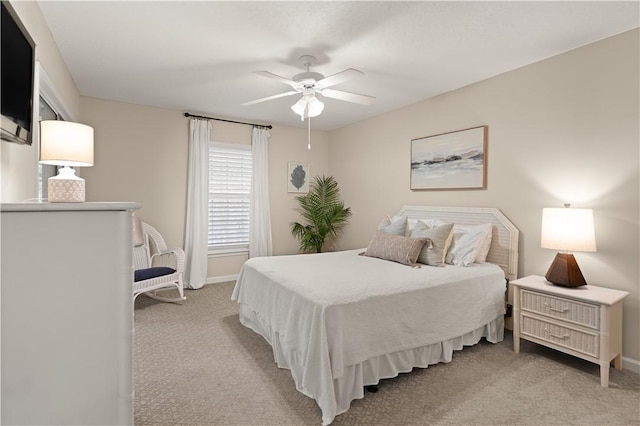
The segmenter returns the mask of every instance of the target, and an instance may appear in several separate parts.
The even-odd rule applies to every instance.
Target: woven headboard
[[[518,251],[519,231],[516,227],[501,211],[496,208],[472,207],[445,207],[423,206],[404,206],[396,215],[405,215],[410,219],[438,219],[448,222],[473,225],[487,223],[491,223],[493,229],[491,246],[486,261],[499,265],[505,272],[506,277],[510,280],[516,280],[518,271]]]

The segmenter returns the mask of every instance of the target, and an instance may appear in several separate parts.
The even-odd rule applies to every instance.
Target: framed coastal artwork
[[[410,184],[411,190],[481,189],[486,189],[486,162],[488,125],[441,134],[414,139],[411,142],[411,153]]]
[[[287,177],[288,181],[288,193],[308,193],[309,189],[309,165],[293,162],[288,162],[288,173]]]

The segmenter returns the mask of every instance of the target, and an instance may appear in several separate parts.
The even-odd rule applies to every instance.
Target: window
[[[56,175],[57,171],[57,167],[53,165],[46,165],[38,163],[38,199],[47,199],[48,195],[48,178]],[[61,116],[45,99],[42,95],[40,95],[38,108],[39,110],[39,121],[46,120],[64,120]]]
[[[60,96],[48,75],[42,66],[37,61],[36,75],[39,96],[33,101],[38,103],[37,108],[39,116],[38,120],[66,120],[75,121],[74,115]],[[52,165],[42,165],[38,163],[37,171],[38,193],[39,200],[48,198],[48,178],[57,174],[57,167]],[[35,129],[38,133],[38,146],[37,150],[39,159],[39,127]],[[79,168],[75,168],[77,176],[80,176]]]
[[[250,206],[252,171],[252,155],[251,146],[231,144],[211,143],[209,147],[209,199],[208,244],[210,253],[222,254],[248,251]]]

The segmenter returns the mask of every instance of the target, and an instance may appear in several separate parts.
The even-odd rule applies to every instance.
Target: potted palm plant
[[[307,221],[306,225],[295,221],[291,225],[291,233],[300,240],[300,249],[304,252],[312,252],[321,253],[324,245],[334,241],[347,223],[351,213],[350,208],[345,208],[344,203],[340,200],[338,183],[333,177],[317,176],[311,184],[307,194],[296,197],[302,217]]]

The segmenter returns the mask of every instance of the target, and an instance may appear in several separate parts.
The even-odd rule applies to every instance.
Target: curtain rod
[[[209,120],[214,120],[233,123],[240,124],[248,125],[261,128],[272,129],[272,125],[264,125],[237,121],[218,118],[195,115],[185,111],[184,116],[186,117],[190,117]]]

